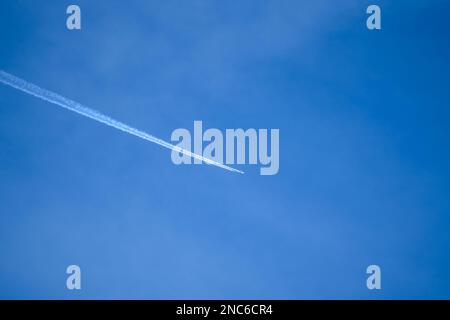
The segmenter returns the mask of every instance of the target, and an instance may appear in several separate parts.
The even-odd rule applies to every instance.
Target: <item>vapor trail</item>
[[[109,117],[95,110],[69,99],[55,93],[42,88],[1,70],[0,71],[0,82],[39,98],[77,113],[117,129],[148,141],[155,143],[164,147],[184,154],[190,157],[201,160],[208,164],[222,168],[226,170],[243,174],[243,172],[197,154],[196,154],[155,137],[143,131],[136,129]]]

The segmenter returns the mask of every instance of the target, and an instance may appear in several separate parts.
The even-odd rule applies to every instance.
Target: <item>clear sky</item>
[[[280,172],[273,176],[259,176],[259,166],[236,166],[246,172],[245,176],[206,165],[174,166],[169,151],[0,84],[0,298],[202,299],[217,298],[281,299],[314,298],[450,298],[450,89],[449,1],[349,1],[193,1],[52,1],[0,1],[0,68],[93,108],[168,141],[174,128],[193,128],[193,120],[202,120],[205,128],[280,128]],[[382,7],[382,31],[370,31],[365,27],[367,5],[376,3]],[[67,31],[65,8],[75,2],[82,9],[82,31]],[[74,263],[82,269],[82,291],[67,291],[65,268]],[[369,291],[366,287],[366,267],[374,263],[382,268],[382,291]]]

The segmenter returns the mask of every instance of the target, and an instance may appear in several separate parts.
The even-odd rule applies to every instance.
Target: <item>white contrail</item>
[[[54,104],[70,110],[97,121],[125,132],[143,139],[157,144],[172,150],[203,161],[208,164],[212,165],[234,172],[243,174],[244,172],[230,167],[215,161],[196,154],[155,137],[143,131],[138,130],[123,123],[113,119],[97,111],[71,100],[26,81],[1,70],[0,71],[0,82],[39,98]]]

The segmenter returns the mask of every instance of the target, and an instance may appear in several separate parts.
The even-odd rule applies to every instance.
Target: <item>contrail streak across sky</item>
[[[136,129],[109,117],[95,110],[69,99],[55,93],[42,88],[1,70],[0,71],[0,82],[39,98],[77,113],[117,129],[148,141],[155,143],[164,147],[186,155],[203,161],[208,164],[216,166],[226,170],[243,174],[244,172],[230,167],[223,164],[204,157],[155,137],[143,131]]]

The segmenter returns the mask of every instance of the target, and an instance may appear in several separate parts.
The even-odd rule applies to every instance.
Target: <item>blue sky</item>
[[[82,9],[82,31],[68,31],[65,26],[67,1],[5,1],[0,4],[0,68],[169,141],[174,128],[192,128],[194,120],[202,120],[205,128],[280,128],[280,172],[274,176],[260,176],[256,166],[242,166],[245,176],[204,165],[176,166],[171,162],[170,151],[105,126],[0,84],[0,298],[38,299],[184,299],[241,298],[309,299],[450,298],[450,209],[449,92],[450,76],[448,29],[450,6],[446,1],[263,1],[75,1]],[[382,7],[382,31],[369,32],[365,26],[367,5],[374,3]],[[72,263],[82,267],[82,291],[67,291],[65,268]],[[372,263],[382,268],[382,291],[367,290],[365,268]]]

